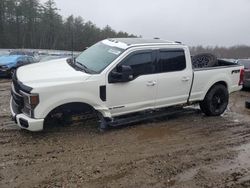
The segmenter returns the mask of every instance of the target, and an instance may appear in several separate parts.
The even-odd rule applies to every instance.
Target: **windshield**
[[[124,50],[116,47],[109,46],[101,42],[98,43],[92,46],[79,55],[76,59],[76,63],[81,65],[92,72],[99,73],[103,70],[115,60]]]

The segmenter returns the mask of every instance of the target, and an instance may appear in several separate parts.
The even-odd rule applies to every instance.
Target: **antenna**
[[[72,21],[71,34],[71,49],[72,47],[71,51],[72,61],[74,64],[74,24]]]

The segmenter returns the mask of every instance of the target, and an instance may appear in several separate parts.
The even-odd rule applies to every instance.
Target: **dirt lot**
[[[250,112],[244,108],[244,100],[250,96],[250,92],[242,91],[231,95],[229,108],[222,117],[206,117],[197,109],[188,108],[183,113],[170,117],[111,130],[101,134],[95,126],[83,124],[74,125],[40,133],[32,133],[19,130],[10,119],[9,106],[10,90],[10,80],[0,80],[0,184],[0,188],[9,187],[129,187],[188,187],[192,188],[209,187],[245,187],[250,187]]]

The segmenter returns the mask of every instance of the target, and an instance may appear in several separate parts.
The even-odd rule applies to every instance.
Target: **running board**
[[[102,118],[101,121],[100,128],[102,129],[106,129],[109,127],[116,127],[129,124],[143,121],[151,119],[158,118],[166,116],[174,115],[184,111],[186,110],[181,107],[174,107],[176,108],[171,107],[173,108],[169,108],[153,111],[147,111],[139,113],[136,113],[121,117],[114,118],[112,121]]]

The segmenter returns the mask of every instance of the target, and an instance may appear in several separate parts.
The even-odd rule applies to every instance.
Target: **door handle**
[[[147,86],[155,86],[156,85],[156,81],[149,81],[148,83],[147,81]]]
[[[183,77],[182,80],[183,81],[187,82],[188,81],[191,79],[188,77]]]

